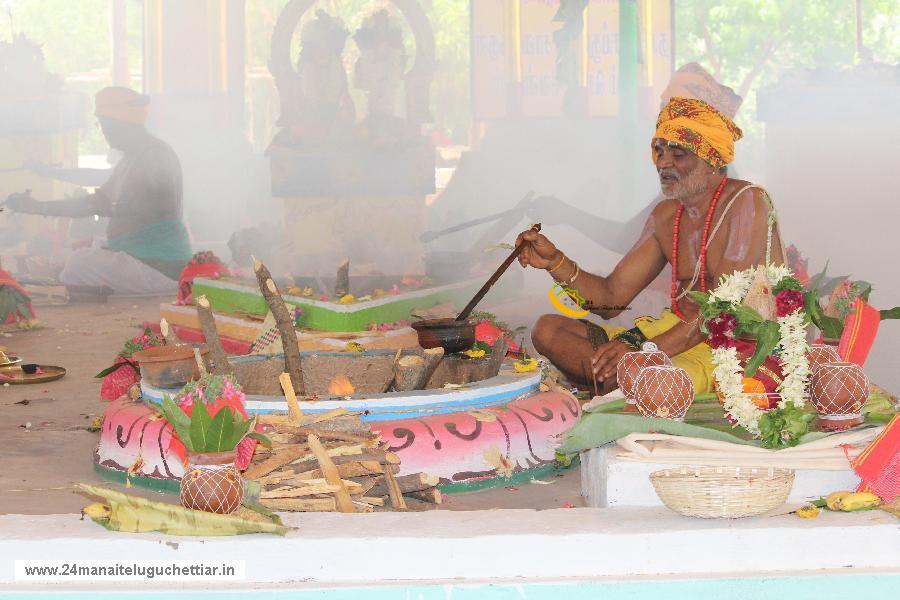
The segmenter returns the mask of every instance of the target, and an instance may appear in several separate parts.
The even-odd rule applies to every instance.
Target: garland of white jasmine
[[[785,377],[777,389],[781,396],[778,406],[783,409],[788,402],[799,408],[805,404],[805,394],[809,381],[810,371],[807,357],[808,345],[806,341],[806,321],[804,312],[801,308],[788,315],[776,319],[779,327],[780,339],[777,348]],[[735,422],[756,437],[760,436],[759,419],[766,411],[758,408],[749,394],[743,391],[744,370],[740,363],[736,348],[717,348],[712,350],[713,373],[724,400],[724,410]],[[710,301],[726,301],[736,307],[742,302],[749,289],[758,269],[765,268],[768,281],[775,288],[783,278],[793,276],[788,267],[771,265],[755,267],[723,276],[718,287],[710,293]]]

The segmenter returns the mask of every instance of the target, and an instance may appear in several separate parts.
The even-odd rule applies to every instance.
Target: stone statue
[[[274,143],[285,145],[311,145],[334,144],[346,139],[351,135],[355,119],[355,109],[349,93],[348,79],[342,56],[349,33],[341,20],[328,14],[322,10],[318,10],[314,18],[303,27],[301,34],[301,49],[296,66],[296,76],[290,79],[282,96],[282,109],[278,124],[282,128]]]
[[[367,94],[367,114],[359,126],[362,139],[374,145],[381,145],[406,142],[411,133],[403,111],[398,108],[398,101],[402,95],[408,56],[403,40],[403,32],[387,10],[381,9],[366,18],[354,36],[359,52],[354,71],[354,86]]]

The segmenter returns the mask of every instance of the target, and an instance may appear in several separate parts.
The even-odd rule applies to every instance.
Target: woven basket
[[[697,467],[679,467],[653,472],[650,478],[658,496],[667,507],[683,515],[704,518],[720,518],[731,519],[759,515],[785,504],[793,484],[794,474],[793,470],[774,468]]]

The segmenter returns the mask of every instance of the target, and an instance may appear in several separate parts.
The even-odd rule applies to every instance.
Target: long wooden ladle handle
[[[523,240],[511,253],[466,306],[459,314],[456,318],[456,321],[463,321],[467,319],[475,307],[523,250],[527,243]],[[536,223],[530,228],[533,232],[541,232],[541,223]]]

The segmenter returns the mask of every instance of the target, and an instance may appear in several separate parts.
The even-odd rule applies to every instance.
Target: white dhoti
[[[176,292],[178,282],[169,278],[154,268],[125,253],[98,248],[85,248],[74,251],[60,274],[60,279],[66,286],[85,286],[98,287],[107,286],[117,295],[166,295]]]

